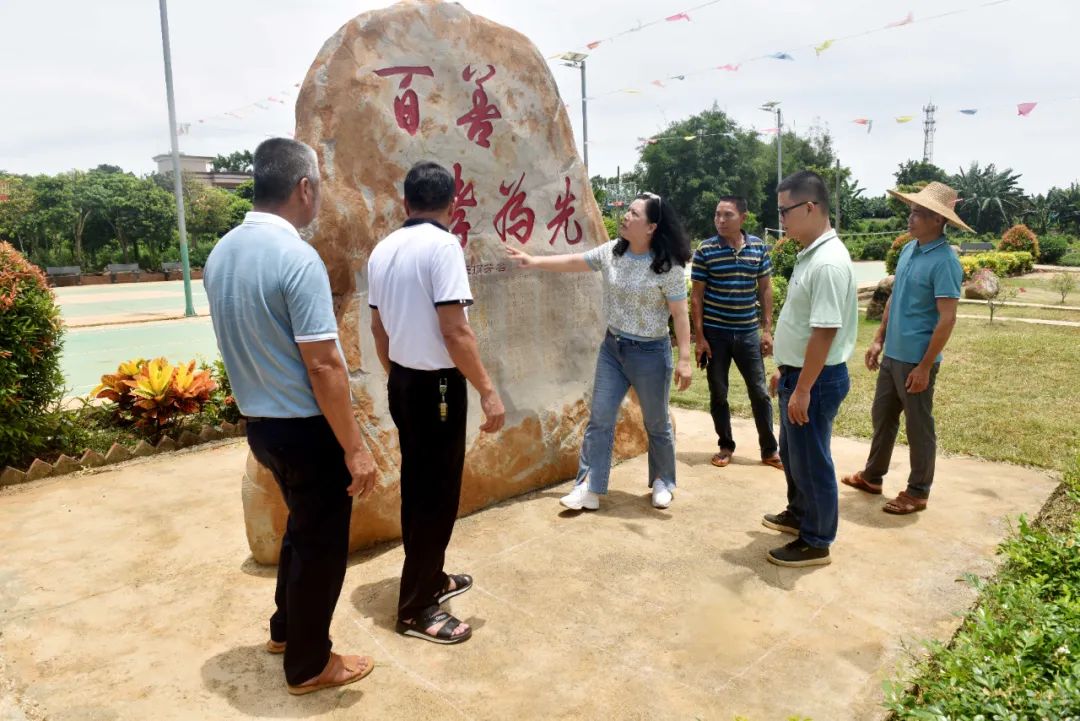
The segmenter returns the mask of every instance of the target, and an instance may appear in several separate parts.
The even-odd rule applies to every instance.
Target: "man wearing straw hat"
[[[944,233],[946,223],[971,231],[955,213],[956,191],[940,182],[932,182],[915,194],[887,191],[911,207],[907,227],[913,238],[900,252],[892,293],[885,307],[881,324],[864,358],[868,370],[879,372],[872,409],[873,437],[870,452],[864,469],[841,479],[844,484],[873,495],[882,494],[883,479],[888,470],[899,427],[899,416],[903,411],[910,450],[910,471],[906,489],[882,508],[887,513],[903,515],[925,510],[934,476],[936,448],[935,424],[932,412],[934,386],[944,348],[954,328],[963,270]]]

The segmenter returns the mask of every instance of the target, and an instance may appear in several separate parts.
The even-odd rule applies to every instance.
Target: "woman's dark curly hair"
[[[652,271],[657,274],[667,273],[674,265],[685,267],[692,257],[689,238],[674,208],[670,205],[664,203],[660,196],[652,193],[641,193],[636,198],[645,201],[646,220],[657,225],[651,241],[651,250],[653,257],[651,264]],[[629,249],[629,242],[620,237],[613,249],[614,256],[621,256]]]

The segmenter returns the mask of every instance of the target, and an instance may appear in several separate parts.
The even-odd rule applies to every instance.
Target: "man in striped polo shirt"
[[[747,216],[747,200],[737,196],[723,196],[717,204],[714,219],[717,235],[703,242],[694,255],[692,270],[692,311],[698,364],[706,367],[711,399],[710,407],[720,450],[710,459],[713,466],[724,467],[729,464],[736,447],[732,434],[728,396],[729,367],[733,360],[745,381],[757,429],[762,463],[782,470],[772,419],[772,405],[766,385],[763,357],[773,351],[771,335],[773,296],[768,248],[761,239],[745,233],[742,228]]]

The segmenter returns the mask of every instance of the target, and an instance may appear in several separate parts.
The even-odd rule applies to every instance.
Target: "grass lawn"
[[[947,453],[966,453],[991,460],[1063,470],[1080,449],[1080,328],[985,322],[961,318],[946,349],[935,392],[935,412],[940,451]],[[869,438],[872,433],[870,411],[877,373],[867,371],[861,359],[879,323],[861,321],[858,344],[849,364],[853,386],[837,417],[833,432],[842,436]],[[672,403],[681,407],[708,411],[709,395],[704,371],[697,370],[690,390],[672,393]],[[751,418],[745,387],[737,370],[731,368],[729,398],[733,414]],[[768,374],[776,368],[772,357],[765,360]]]
[[[998,318],[1025,318],[1043,320],[1069,321],[1080,323],[1080,311],[1074,310],[1063,310],[1048,308],[1036,308],[1005,306],[998,308],[995,312],[995,323]],[[961,303],[958,308],[958,314],[965,315],[977,315],[989,321],[989,307],[984,303]]]
[[[1039,273],[1022,277],[1003,278],[1004,285],[1019,288],[1024,288],[1024,292],[1018,294],[1014,300],[1020,302],[1048,304],[1061,304],[1061,297],[1060,293],[1051,289],[1050,280],[1056,273]],[[1080,306],[1080,287],[1070,293],[1067,297],[1065,305]],[[1077,274],[1077,280],[1080,284],[1080,274]]]

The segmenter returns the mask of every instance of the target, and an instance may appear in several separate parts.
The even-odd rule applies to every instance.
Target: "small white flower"
[[[1070,652],[1068,647],[1063,645],[1056,649],[1055,655],[1060,656],[1064,656],[1069,655]]]

